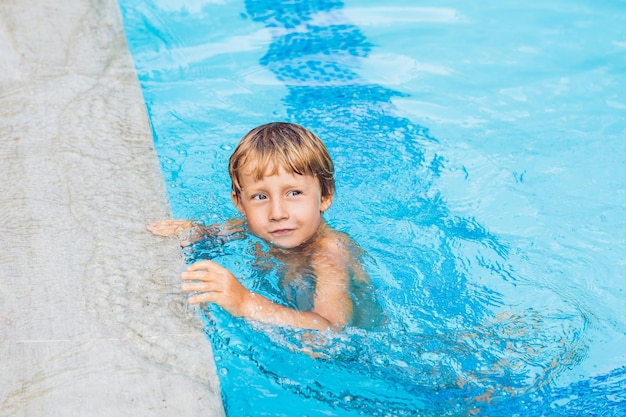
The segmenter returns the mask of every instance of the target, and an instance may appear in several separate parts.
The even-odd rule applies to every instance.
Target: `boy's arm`
[[[352,302],[349,295],[350,265],[351,258],[346,246],[333,239],[328,239],[322,243],[324,249],[312,255],[311,262],[316,280],[313,312],[320,315],[330,322],[335,330],[339,330],[349,323],[352,316]]]
[[[244,219],[229,220],[222,225],[216,224],[205,226],[194,222],[190,220],[178,219],[168,219],[154,222],[147,226],[147,230],[155,235],[162,236],[178,235],[181,239],[181,246],[187,246],[203,238],[212,237],[218,237],[228,239],[237,234],[243,231]]]
[[[153,234],[159,236],[170,236],[175,234],[178,235],[189,232],[194,226],[194,224],[191,220],[177,219],[165,219],[167,220],[162,220],[151,223],[147,226],[147,230]]]
[[[206,260],[192,264],[181,276],[183,280],[181,287],[183,291],[197,293],[189,297],[189,303],[194,304],[206,302],[217,304],[235,316],[266,323],[299,328],[326,330],[332,329],[339,330],[346,324],[349,318],[348,309],[351,314],[351,306],[346,291],[341,286],[333,285],[329,282],[319,283],[316,293],[314,309],[308,312],[296,310],[273,302],[261,295],[249,291],[225,268],[214,262]]]

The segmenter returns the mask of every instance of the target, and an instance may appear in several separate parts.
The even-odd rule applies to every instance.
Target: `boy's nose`
[[[277,221],[275,220],[280,220],[284,219],[288,217],[288,212],[285,207],[284,203],[279,199],[272,201],[270,209],[270,220]]]

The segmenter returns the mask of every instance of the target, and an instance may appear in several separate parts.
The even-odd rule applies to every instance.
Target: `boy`
[[[370,289],[369,279],[360,262],[361,251],[348,236],[333,229],[325,223],[322,215],[331,205],[334,195],[334,166],[326,148],[317,136],[301,126],[289,123],[270,123],[255,128],[245,135],[230,158],[229,171],[232,182],[232,200],[244,219],[227,222],[221,229],[215,225],[207,227],[197,225],[187,220],[166,220],[151,224],[147,228],[154,234],[163,236],[200,230],[200,235],[223,237],[242,232],[245,223],[248,231],[269,244],[269,254],[281,264],[283,286],[290,305],[280,305],[259,294],[249,291],[226,268],[209,260],[202,260],[193,264],[181,275],[183,291],[196,293],[188,298],[190,303],[216,303],[234,316],[266,323],[299,328],[325,330],[339,330],[348,325],[371,327],[379,322],[378,317],[367,317],[354,309],[366,308],[368,314],[375,313],[370,307],[376,304]]]

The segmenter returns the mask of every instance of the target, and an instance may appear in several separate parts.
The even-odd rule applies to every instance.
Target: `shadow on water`
[[[331,225],[350,234],[369,254],[365,261],[389,321],[385,327],[374,331],[351,328],[339,334],[311,336],[308,332],[262,328],[234,319],[214,305],[203,309],[207,334],[213,346],[227,412],[230,416],[247,415],[366,415],[373,416],[398,415],[576,415],[590,400],[610,407],[625,399],[621,390],[626,372],[622,367],[605,376],[558,389],[552,382],[559,373],[578,364],[587,350],[587,312],[576,303],[516,269],[525,259],[474,219],[452,214],[436,182],[446,166],[445,152],[427,129],[399,116],[392,99],[406,94],[370,83],[358,74],[360,63],[373,48],[359,28],[342,17],[342,1],[246,1],[242,18],[263,26],[272,34],[271,43],[259,63],[288,89],[282,100],[289,121],[309,127],[324,140],[336,164],[338,194],[327,219]],[[251,239],[212,246],[208,241],[187,251],[189,261],[210,257],[232,270],[246,285],[260,292],[275,287],[278,276],[251,271],[253,243]],[[197,138],[192,147],[201,154],[207,144],[201,138],[220,130],[200,120],[185,120],[171,112],[183,128],[164,130],[156,120],[164,115],[150,112],[156,139],[188,134]],[[174,139],[170,148],[157,144],[162,160],[176,162],[177,155],[164,159],[163,152],[186,154],[195,150],[178,148]],[[158,24],[150,31],[177,44],[184,41],[159,29]],[[174,204],[184,205],[197,196],[184,192]],[[169,167],[165,178],[171,182],[179,181],[177,169]],[[222,214],[221,200],[208,202],[209,209]],[[301,351],[315,351],[321,356],[315,359]]]

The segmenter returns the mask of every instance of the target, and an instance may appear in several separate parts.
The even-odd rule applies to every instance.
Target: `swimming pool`
[[[212,307],[206,310],[206,333],[214,348],[227,415],[577,415],[583,414],[626,415],[626,336],[623,259],[626,245],[626,148],[623,138],[626,128],[626,35],[621,28],[626,13],[619,4],[557,1],[531,5],[521,2],[444,3],[351,1],[135,2],[120,0],[128,41],[137,67],[174,216],[214,222],[234,216],[226,165],[235,144],[248,129],[271,120],[289,120],[309,127],[325,141],[337,167],[337,197],[326,217],[330,224],[350,234],[370,254],[366,261],[389,319],[389,327],[375,333],[352,329],[329,340],[328,359],[314,359],[297,352],[302,342],[297,332],[260,332]],[[238,273],[249,286],[269,285],[274,278],[252,274],[248,241],[221,246],[199,248],[188,257],[214,257]]]

